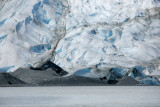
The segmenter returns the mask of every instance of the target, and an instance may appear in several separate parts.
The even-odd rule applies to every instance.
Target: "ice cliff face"
[[[84,72],[85,75],[90,76],[95,73],[95,71],[106,73],[106,70],[112,68],[123,74],[130,68],[135,67],[143,74],[147,74],[160,71],[160,0],[85,0],[18,0],[1,1],[0,14],[0,71],[12,71],[21,66],[26,67],[29,65],[34,66],[38,66],[50,59],[59,66],[71,73],[78,71]]]

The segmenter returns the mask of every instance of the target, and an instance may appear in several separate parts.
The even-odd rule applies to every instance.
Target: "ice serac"
[[[6,71],[13,71],[19,67],[26,67],[29,65],[36,66],[40,66],[48,60],[52,58],[53,55],[52,55],[60,39],[63,38],[66,30],[65,29],[66,24],[65,23],[65,17],[67,12],[68,6],[66,0],[12,0],[7,0],[3,1],[4,0],[0,1],[0,69],[5,72]],[[15,66],[14,68],[10,69],[6,69],[6,68],[11,66]]]
[[[135,68],[139,65],[139,71],[144,74],[148,74],[154,71],[160,71],[158,68],[160,65],[160,1],[158,0],[104,0],[75,0],[68,0],[70,12],[66,17],[66,33],[65,37],[61,40],[56,49],[56,53],[53,58],[53,61],[64,69],[73,72],[82,70],[87,76],[93,76],[93,73],[87,73],[94,71],[106,71],[106,69],[114,68],[115,69],[124,69],[119,71],[123,73],[125,71],[129,68]]]

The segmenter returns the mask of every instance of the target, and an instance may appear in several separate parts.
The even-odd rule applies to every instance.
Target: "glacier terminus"
[[[151,80],[156,84],[159,84],[155,78],[146,77],[148,75],[156,75],[160,74],[160,0],[83,0],[13,0],[0,0],[0,72],[12,72],[21,67],[26,68],[31,66],[36,67],[43,65],[47,61],[51,61],[70,73],[94,78],[111,75],[110,74],[112,70],[121,76],[124,76],[128,71],[130,76],[134,78],[145,77],[145,79],[139,79],[144,83]],[[138,74],[135,75],[130,71],[131,69]]]

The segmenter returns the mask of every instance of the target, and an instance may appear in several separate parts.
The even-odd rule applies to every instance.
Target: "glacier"
[[[124,75],[131,68],[136,68],[140,73],[142,75],[160,74],[160,0],[130,0],[129,2],[125,0],[56,0],[2,0],[0,2],[0,71],[7,72],[13,71],[21,67],[27,67],[31,66],[36,67],[40,66],[49,60],[60,66],[71,74],[81,75],[91,77],[97,77],[105,75],[108,75],[108,72],[111,68],[120,75]],[[128,74],[133,77],[132,73]]]

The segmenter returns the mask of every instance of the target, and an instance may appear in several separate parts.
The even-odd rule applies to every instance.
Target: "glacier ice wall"
[[[27,67],[28,65],[37,66],[43,64],[46,60],[51,59],[55,63],[64,69],[72,73],[76,71],[81,70],[88,72],[92,70],[101,70],[101,71],[112,68],[122,68],[126,69],[140,66],[145,74],[155,71],[155,72],[160,71],[160,1],[158,0],[104,0],[52,0],[7,0],[1,1],[0,10],[0,70],[7,71],[12,71],[19,67]]]

